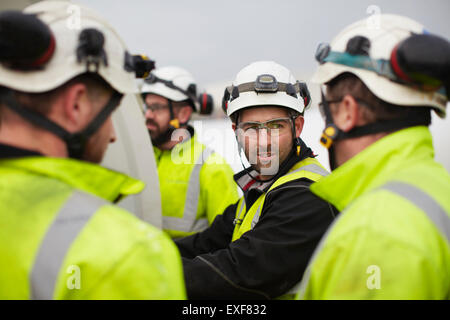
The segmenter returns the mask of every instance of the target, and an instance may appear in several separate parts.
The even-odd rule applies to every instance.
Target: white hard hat
[[[55,135],[65,142],[69,157],[83,159],[88,139],[100,128],[119,104],[123,94],[138,92],[135,77],[144,77],[154,66],[154,62],[140,56],[129,54],[122,40],[108,24],[89,9],[66,1],[43,1],[30,6],[23,11],[0,11],[0,40],[2,47],[0,54],[0,85],[13,90],[5,90],[2,100],[3,105],[30,122]],[[101,110],[84,129],[77,132],[70,132],[44,115],[21,105],[14,95],[14,90],[30,93],[46,92],[57,88],[77,76],[86,73],[98,75],[111,85],[115,90]]]
[[[48,26],[51,32],[54,45],[54,50],[51,57],[45,65],[35,70],[19,70],[7,67],[4,63],[0,67],[0,85],[17,90],[27,92],[44,92],[56,88],[76,76],[89,70],[96,72],[116,90],[121,93],[134,93],[138,91],[135,81],[135,72],[133,64],[133,56],[128,54],[125,44],[109,24],[88,8],[66,1],[42,1],[27,7],[22,13],[34,15]],[[87,62],[80,54],[80,35],[87,29],[96,29],[95,33],[104,39],[102,50],[104,59],[100,59],[93,70],[93,65]],[[83,35],[89,36],[88,32]]]
[[[250,64],[242,69],[237,75],[232,86],[226,89],[223,101],[223,107],[229,116],[239,110],[250,107],[257,106],[279,106],[289,108],[302,114],[306,108],[310,103],[309,93],[307,100],[302,92],[307,90],[306,84],[298,82],[287,68],[273,61],[259,61]]]
[[[329,52],[338,53],[348,53],[349,40],[359,37],[368,39],[365,44],[367,53],[371,59],[380,61],[380,69],[386,70],[386,74],[393,73],[391,63],[391,57],[399,43],[415,34],[427,34],[422,25],[413,20],[406,17],[390,14],[381,14],[354,23],[347,27],[335,37],[325,53],[325,57]],[[431,106],[442,117],[444,117],[447,100],[445,94],[436,90],[423,90],[411,85],[391,79],[382,73],[372,70],[374,63],[367,67],[355,67],[344,62],[333,62],[324,60],[311,79],[314,83],[325,84],[341,74],[348,72],[353,74],[360,78],[373,94],[379,98],[392,104],[408,106]]]
[[[164,97],[169,100],[177,102],[181,101],[188,100],[195,111],[203,115],[208,115],[212,113],[214,103],[211,95],[204,92],[197,95],[197,86],[193,77],[188,71],[182,68],[174,66],[167,66],[155,70],[150,73],[149,77],[145,79],[140,92],[144,95],[150,93]]]
[[[181,101],[191,99],[196,96],[196,84],[192,75],[185,69],[175,66],[169,66],[156,69],[152,71],[149,78],[145,80],[140,93],[150,93],[162,96],[172,101]],[[152,76],[157,78],[166,82],[166,83],[159,81],[148,81],[153,79]],[[171,87],[166,84],[171,83],[178,88]],[[188,96],[188,91],[192,95]]]

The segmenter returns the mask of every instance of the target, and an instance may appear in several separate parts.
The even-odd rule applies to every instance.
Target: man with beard
[[[142,92],[145,108],[146,124],[153,144],[158,171],[160,187],[163,219],[163,229],[173,238],[183,237],[203,230],[229,205],[238,199],[237,188],[232,178],[234,173],[223,158],[198,141],[193,127],[188,124],[193,110],[203,114],[209,114],[212,110],[212,97],[204,93],[198,96],[195,82],[190,73],[180,67],[165,67],[156,70],[146,79],[142,88]]]
[[[308,188],[311,183],[320,179],[328,173],[315,158],[312,151],[300,138],[304,123],[303,113],[310,104],[310,95],[305,83],[296,81],[288,69],[272,61],[261,61],[250,64],[239,72],[232,86],[225,90],[223,106],[232,122],[239,148],[243,150],[251,166],[235,175],[235,180],[244,194],[238,202],[226,208],[205,231],[176,241],[182,256],[188,299],[256,299],[291,298],[314,249],[336,214],[335,210],[326,202],[312,194]]]

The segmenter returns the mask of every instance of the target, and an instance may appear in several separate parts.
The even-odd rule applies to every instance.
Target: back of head
[[[122,40],[110,25],[91,10],[67,1],[42,1],[27,7],[23,12],[15,11],[3,11],[0,15],[0,84],[2,88],[2,104],[25,120],[57,136],[65,142],[70,157],[81,158],[87,141],[102,125],[118,105],[123,94],[138,92],[135,80],[136,76],[145,76],[154,66],[154,62],[144,57],[130,54]],[[22,104],[15,93],[28,94],[32,104],[44,101],[64,86],[70,84],[72,80],[102,86],[107,89],[112,88],[113,94],[107,103],[92,121],[81,131],[72,133],[46,117],[44,112],[37,112]]]

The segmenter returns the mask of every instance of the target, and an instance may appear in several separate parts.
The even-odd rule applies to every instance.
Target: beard
[[[159,125],[159,124],[152,120],[148,119],[146,121],[146,125],[153,145],[155,146],[159,146],[170,140],[174,129],[170,125],[164,132]],[[152,128],[149,127],[151,126]]]

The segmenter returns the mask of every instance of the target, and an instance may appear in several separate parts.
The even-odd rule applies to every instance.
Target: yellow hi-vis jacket
[[[315,158],[306,158],[293,166],[288,173],[282,176],[275,181],[268,190],[259,197],[247,211],[245,203],[245,198],[241,197],[236,208],[236,213],[235,226],[232,238],[232,241],[239,239],[244,233],[254,228],[259,220],[264,204],[265,198],[270,191],[285,183],[299,179],[306,178],[312,181],[316,181],[329,174]]]
[[[154,149],[158,170],[161,197],[163,221],[163,228],[172,238],[183,237],[204,230],[210,225],[217,215],[222,213],[228,206],[238,200],[237,186],[233,179],[233,171],[222,157],[198,141],[195,134],[190,139],[178,144],[171,150],[161,150],[156,147]]]
[[[427,127],[418,126],[401,130],[383,137],[338,168],[325,178],[311,185],[311,191],[334,205],[341,213],[318,246],[304,275],[298,297],[305,299],[450,299],[450,177],[447,171],[433,159],[434,153],[431,135]]]
[[[140,192],[145,187],[143,183],[127,176],[90,163],[70,159],[39,157],[0,159],[0,299],[182,299],[186,297],[180,256],[172,241],[161,231],[141,221],[128,212],[114,205],[113,201],[124,196]]]

